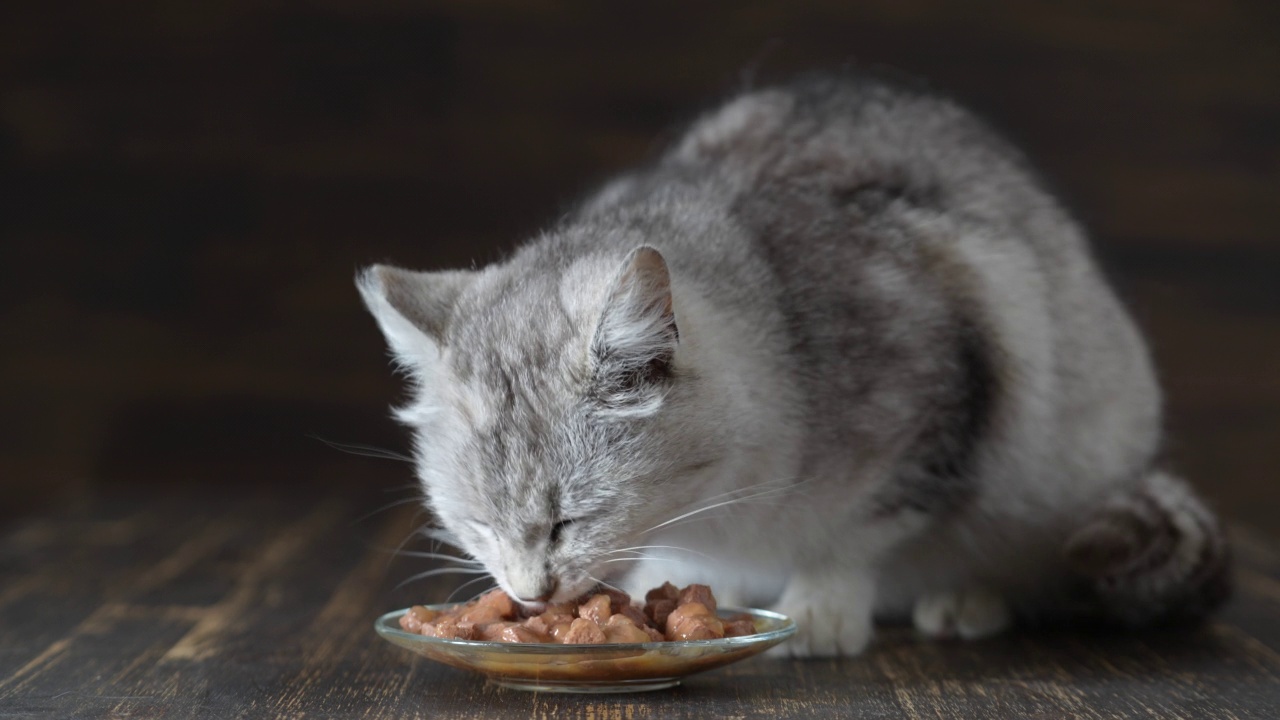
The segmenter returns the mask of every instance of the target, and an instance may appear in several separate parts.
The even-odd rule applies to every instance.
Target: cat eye
[[[564,530],[573,523],[577,522],[578,518],[562,519],[553,525],[550,532],[550,543],[555,544],[560,541]]]

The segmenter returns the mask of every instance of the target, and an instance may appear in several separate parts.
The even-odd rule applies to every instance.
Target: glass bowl
[[[718,614],[724,618],[745,614],[751,617],[758,631],[752,635],[710,640],[585,645],[577,644],[507,643],[444,639],[405,632],[397,623],[407,608],[388,613],[375,620],[375,632],[390,642],[441,663],[482,674],[495,685],[524,690],[587,693],[632,692],[662,689],[678,685],[683,677],[736,662],[755,655],[789,638],[796,630],[795,622],[787,616],[765,610],[720,608]],[[453,604],[426,606],[434,610],[448,610]]]

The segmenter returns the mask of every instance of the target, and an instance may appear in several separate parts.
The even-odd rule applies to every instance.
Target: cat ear
[[[470,271],[415,272],[384,265],[373,265],[359,273],[356,283],[367,307],[376,320],[393,352],[402,360],[419,364],[436,360],[458,297],[476,274]]]
[[[591,346],[594,369],[594,390],[596,397],[611,413],[641,417],[656,411],[661,404],[665,389],[673,374],[673,364],[679,339],[668,268],[661,252],[649,246],[639,246],[628,255],[611,284]]]

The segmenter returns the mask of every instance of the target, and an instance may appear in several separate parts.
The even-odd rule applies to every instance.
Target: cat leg
[[[875,599],[875,575],[869,570],[837,570],[829,568],[825,571],[801,571],[792,576],[775,607],[776,611],[792,617],[798,625],[797,633],[787,642],[773,649],[771,655],[785,657],[830,657],[855,655],[861,652],[871,639],[873,627],[872,616]]]
[[[967,640],[983,638],[1001,633],[1012,625],[1013,615],[1008,605],[1002,596],[985,587],[975,587],[960,591],[950,591],[924,595],[916,600],[912,614],[914,624],[918,631],[931,638],[941,639],[957,637]]]

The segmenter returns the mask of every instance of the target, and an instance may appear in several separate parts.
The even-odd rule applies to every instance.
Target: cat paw
[[[931,638],[938,639],[959,638],[969,640],[984,638],[1001,633],[1012,625],[1012,613],[1002,596],[983,588],[974,588],[969,590],[945,592],[920,597],[915,604],[913,612],[913,622],[918,631]]]
[[[793,582],[775,607],[777,611],[794,619],[797,625],[797,632],[789,641],[770,650],[769,654],[774,657],[793,658],[819,658],[857,655],[864,650],[873,635],[871,587],[861,582],[828,582],[814,584]]]

